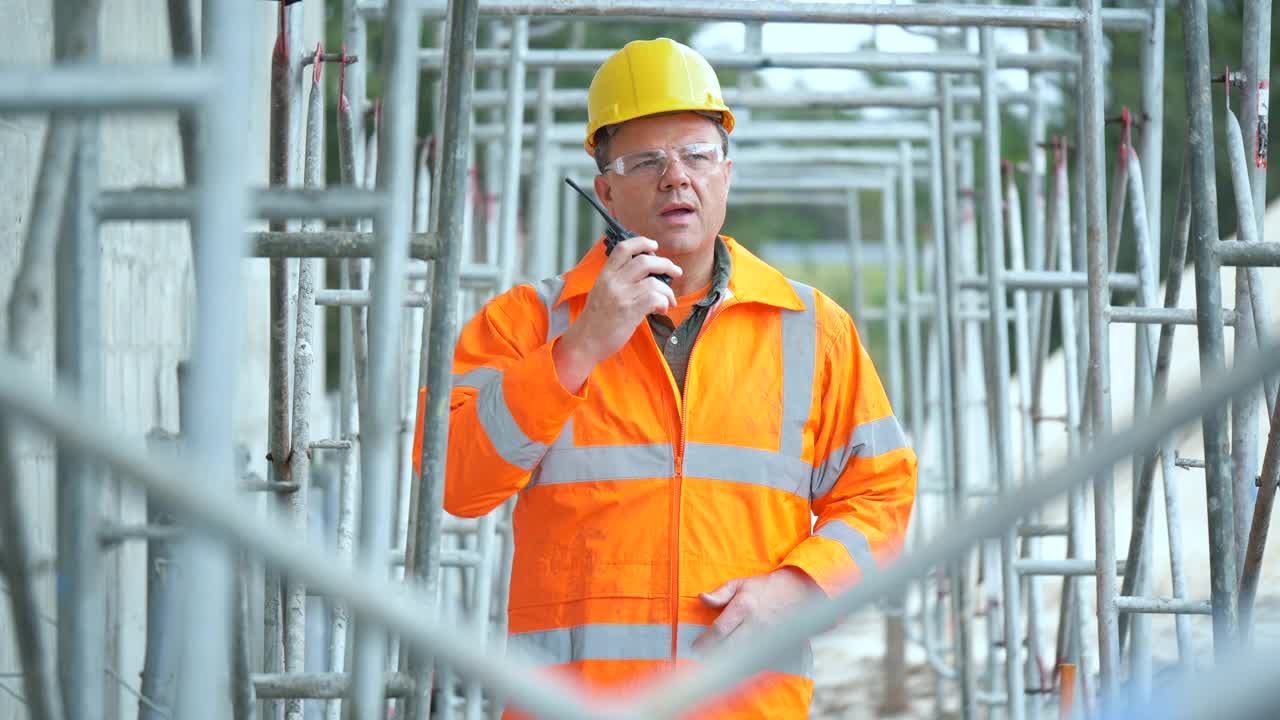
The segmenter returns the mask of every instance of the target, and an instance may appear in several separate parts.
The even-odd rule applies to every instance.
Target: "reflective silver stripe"
[[[841,543],[849,553],[851,557],[862,573],[865,578],[878,570],[868,541],[864,534],[840,519],[833,519],[822,526],[815,534]]]
[[[801,458],[803,447],[803,430],[810,413],[813,392],[817,337],[815,295],[811,287],[789,280],[804,305],[804,309],[800,311],[781,310],[782,372],[782,420],[779,452],[786,458]]]
[[[808,679],[812,679],[813,673],[813,657],[811,648],[807,642],[800,651],[785,657],[776,657],[771,659],[770,663],[765,669],[769,671],[798,676]],[[696,660],[700,659],[691,644],[710,626],[698,624],[680,623],[677,638],[677,656],[683,659]]]
[[[671,659],[672,637],[670,624],[590,624],[571,627],[511,634],[507,645],[546,663],[559,664],[585,660],[649,660],[658,661]],[[811,650],[806,642],[805,648],[789,657],[774,659],[766,670],[808,678],[812,678],[813,660]],[[699,660],[692,648],[692,642],[707,629],[706,625],[680,623],[677,637],[677,657],[690,660]]]
[[[842,447],[832,452],[825,462],[819,466],[815,466],[812,482],[812,500],[826,496],[834,486],[843,472],[848,462],[855,458],[869,458],[908,447],[905,434],[896,416],[891,415],[855,426],[847,443]]]
[[[535,470],[530,485],[549,485],[582,482],[674,477],[675,472],[674,455],[671,445],[664,443],[656,444],[607,446],[562,447],[556,446],[548,450]]]
[[[516,422],[505,402],[502,377],[499,373],[499,377],[485,384],[476,399],[476,411],[480,422],[494,448],[505,461],[527,471],[534,468],[547,450],[547,445],[529,439]]]
[[[790,493],[808,499],[808,484],[812,468],[799,457],[788,456],[768,450],[734,446],[690,442],[686,444],[684,460],[684,476],[689,477],[759,485]]]
[[[502,377],[502,372],[496,369],[484,366],[474,368],[464,373],[453,375],[453,388],[466,387],[480,389],[489,383]]]
[[[567,303],[554,308],[562,293],[565,285],[564,276],[557,276],[539,281],[534,284],[535,291],[542,302],[548,314],[548,331],[547,338],[548,342],[563,333],[569,326],[569,309]]]
[[[508,645],[550,663],[565,663],[582,660],[665,660],[671,657],[671,624],[591,624],[563,628],[510,634]]]

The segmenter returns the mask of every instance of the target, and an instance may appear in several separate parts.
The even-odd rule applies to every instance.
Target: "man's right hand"
[[[635,237],[618,243],[609,256],[587,297],[585,307],[552,351],[561,384],[571,393],[579,392],[593,369],[621,349],[648,315],[658,313],[666,314],[676,303],[674,292],[667,284],[649,275],[665,273],[674,279],[682,275],[683,270],[669,259],[650,254],[658,250],[658,242],[644,237]]]

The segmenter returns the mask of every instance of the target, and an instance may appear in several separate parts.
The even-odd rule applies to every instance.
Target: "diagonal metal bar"
[[[916,578],[961,558],[975,543],[1003,534],[1031,511],[1057,499],[1070,490],[1079,488],[1137,451],[1148,451],[1170,434],[1217,408],[1224,407],[1229,399],[1280,368],[1279,346],[1272,344],[1237,363],[1233,369],[1208,377],[1198,390],[1155,408],[1152,413],[1122,432],[1104,437],[1050,473],[951,525],[946,535],[907,555],[893,565],[834,598],[817,600],[791,614],[787,620],[751,636],[748,641],[727,643],[708,654],[705,665],[656,688],[644,692],[638,704],[628,708],[626,718],[668,718],[701,704],[710,694],[727,691],[752,674],[766,668],[770,660],[798,650],[807,639],[838,623],[841,619],[879,599],[901,591]]]
[[[611,704],[606,698],[586,698],[566,693],[567,686],[538,672],[528,657],[512,652],[505,659],[486,652],[494,643],[477,643],[473,629],[423,620],[423,608],[432,606],[434,599],[418,588],[391,582],[387,573],[345,568],[333,562],[334,550],[298,543],[293,533],[261,522],[258,513],[245,503],[211,487],[209,483],[191,483],[191,467],[159,452],[149,457],[132,437],[112,429],[116,426],[102,418],[90,418],[62,391],[51,397],[25,365],[7,354],[0,356],[0,406],[3,415],[27,422],[80,452],[93,456],[120,479],[146,488],[150,497],[169,506],[195,524],[309,584],[318,593],[345,598],[351,611],[369,623],[376,622],[401,635],[404,642],[475,678],[501,697],[519,697],[522,707],[547,718],[603,718]]]

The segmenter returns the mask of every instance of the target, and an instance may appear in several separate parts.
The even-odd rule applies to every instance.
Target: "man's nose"
[[[691,181],[690,177],[677,156],[672,156],[669,160],[665,169],[660,179],[660,188],[666,190],[681,187],[687,187]]]

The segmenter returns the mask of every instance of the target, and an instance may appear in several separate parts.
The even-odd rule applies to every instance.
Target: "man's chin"
[[[714,238],[714,234],[709,236],[699,230],[692,228],[682,228],[677,230],[668,230],[658,235],[649,236],[659,244],[659,253],[664,256],[683,255],[693,253],[709,245]]]

